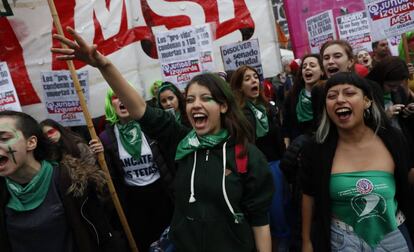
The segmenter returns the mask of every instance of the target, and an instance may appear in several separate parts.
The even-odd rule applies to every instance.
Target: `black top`
[[[14,252],[22,252],[31,251],[35,252],[52,251],[72,252],[75,251],[72,236],[65,217],[65,212],[58,190],[58,169],[53,169],[53,175],[52,180],[49,186],[48,192],[43,202],[37,208],[28,211],[18,212],[6,207],[5,209],[7,230],[9,235],[9,241]]]
[[[257,139],[255,135],[256,142],[255,140],[255,145],[263,152],[266,157],[267,161],[273,161],[281,159],[285,151],[285,147],[282,136],[280,123],[279,118],[279,110],[274,104],[273,106],[270,102],[269,107],[267,114],[269,126],[269,132],[264,136]],[[250,123],[255,133],[256,126],[256,122],[255,117],[253,113],[250,108],[246,106],[242,109],[247,119]]]

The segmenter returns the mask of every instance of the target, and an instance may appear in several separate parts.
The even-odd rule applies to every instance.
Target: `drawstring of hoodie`
[[[223,153],[223,163],[222,184],[222,191],[226,204],[232,215],[234,219],[236,224],[237,224],[241,223],[244,217],[243,213],[235,213],[235,212],[232,206],[228,197],[225,184],[226,170],[226,146],[227,142],[226,141],[223,145],[222,149]],[[190,194],[189,203],[193,203],[196,201],[194,189],[194,177],[195,173],[196,161],[197,152],[198,151],[194,152],[194,161],[191,176]]]
[[[195,151],[194,154],[194,159],[192,171],[191,176],[190,194],[189,203],[192,203],[196,201],[195,197],[194,196],[194,181],[195,171],[197,156],[197,151]]]

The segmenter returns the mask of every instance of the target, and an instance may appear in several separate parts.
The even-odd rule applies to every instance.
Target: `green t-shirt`
[[[332,174],[330,182],[330,195],[332,202],[332,215],[338,219],[353,227],[355,233],[367,242],[371,247],[375,247],[382,239],[385,235],[398,228],[396,219],[397,207],[397,203],[395,197],[395,182],[393,174],[385,171],[376,171],[368,171],[341,173]]]

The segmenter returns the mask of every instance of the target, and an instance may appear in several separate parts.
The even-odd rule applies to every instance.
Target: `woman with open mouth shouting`
[[[85,163],[61,151],[46,138],[40,126],[35,119],[25,113],[13,111],[1,111],[0,116],[0,252],[22,252],[27,251],[40,252],[44,251],[85,252],[112,251],[126,251],[126,243],[122,244],[110,227],[108,219],[103,211],[103,205],[100,199],[107,197],[105,176],[98,166]]]
[[[361,50],[357,52],[356,57],[358,63],[364,66],[370,70],[372,69],[372,58],[368,51],[364,50]]]
[[[259,75],[256,69],[250,66],[245,65],[240,67],[233,73],[230,85],[234,94],[235,94],[238,105],[242,108],[245,115],[249,122],[255,137],[255,144],[265,155],[267,159],[269,169],[273,174],[276,191],[273,198],[270,213],[271,225],[270,225],[273,238],[273,244],[276,244],[276,239],[280,245],[282,240],[287,240],[290,232],[287,221],[288,219],[286,215],[284,202],[288,202],[285,198],[287,189],[282,187],[285,185],[283,176],[279,168],[279,161],[283,155],[285,148],[282,138],[279,114],[279,110],[273,101],[269,103],[265,95],[259,79]]]
[[[314,106],[312,96],[312,91],[315,86],[323,84],[324,75],[322,60],[318,54],[308,54],[303,57],[300,69],[301,69],[301,73],[298,77],[298,79],[289,94],[284,104],[283,123],[283,133],[286,146],[289,146],[291,139],[292,141],[298,136],[305,133],[312,134],[315,128],[314,112],[313,114]]]
[[[268,220],[268,210],[274,189],[271,175],[267,168],[266,159],[256,147],[248,143],[251,135],[247,130],[247,123],[226,83],[219,77],[213,74],[202,74],[195,77],[188,83],[185,93],[186,99],[186,112],[193,129],[191,130],[177,122],[172,114],[163,110],[147,106],[143,98],[123,77],[110,61],[96,50],[96,46],[88,45],[72,28],[66,29],[76,41],[70,40],[58,35],[52,37],[67,45],[70,49],[52,48],[53,52],[61,54],[58,58],[62,60],[69,59],[79,59],[97,68],[128,110],[130,117],[139,122],[144,132],[169,148],[167,155],[175,158],[177,171],[174,183],[175,207],[169,236],[178,251],[250,252],[256,250],[270,252],[271,248]]]
[[[127,219],[131,228],[132,233],[140,251],[147,251],[152,243],[158,239],[171,220],[173,210],[172,193],[171,185],[174,171],[173,165],[170,166],[163,156],[159,143],[152,139],[141,130],[141,125],[131,117],[129,111],[112,89],[108,89],[105,99],[105,115],[107,122],[105,129],[99,136],[104,146],[105,158],[117,191]],[[117,215],[114,211],[113,216]]]
[[[315,92],[312,91],[316,88],[320,88],[324,83],[324,72],[321,57],[317,54],[307,54],[302,59],[300,69],[301,73],[296,80],[285,101],[283,113],[283,127],[282,127],[284,139],[287,149],[281,161],[280,166],[290,186],[291,200],[291,210],[290,214],[294,221],[291,226],[292,237],[300,237],[301,231],[301,201],[302,195],[299,184],[297,180],[299,169],[300,154],[304,146],[312,137],[316,129],[317,115],[314,111],[317,106],[313,96]],[[300,247],[300,243],[295,240],[292,244],[295,248]]]
[[[354,71],[354,66],[355,62],[354,61],[352,48],[349,43],[343,40],[332,40],[323,44],[320,51],[320,54],[323,61],[323,66],[326,75],[328,79],[338,72],[349,72]]]
[[[301,184],[303,192],[302,209],[302,225],[303,251],[413,251],[412,242],[414,231],[414,208],[412,203],[413,189],[408,183],[409,155],[407,144],[401,132],[392,126],[385,114],[380,101],[374,94],[372,87],[366,80],[353,73],[341,72],[331,77],[324,86],[324,94],[325,100],[321,122],[315,134],[315,141],[305,147],[302,157]]]

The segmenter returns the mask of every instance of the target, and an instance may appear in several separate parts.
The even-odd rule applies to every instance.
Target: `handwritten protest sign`
[[[306,19],[306,26],[309,40],[309,44],[312,53],[319,53],[320,48],[322,44],[328,41],[336,39],[336,34],[335,30],[332,10],[329,10],[310,17]]]
[[[402,34],[406,32],[414,30],[414,0],[364,0],[366,6],[366,10],[368,14],[372,32],[371,34],[373,41],[377,41]]]
[[[243,65],[248,65],[254,67],[258,72],[261,80],[263,80],[263,70],[261,62],[259,43],[257,39],[250,40],[226,45],[220,47],[224,68],[224,70],[235,70]]]
[[[72,81],[69,71],[49,71],[41,73],[41,81],[44,92],[44,101],[48,117],[66,126],[74,126],[85,125],[85,121],[77,94]],[[88,71],[80,71],[78,74],[79,81],[87,103],[89,99]]]
[[[18,97],[11,77],[10,72],[6,63],[7,62],[0,62],[0,111],[8,110],[21,111],[22,111]]]
[[[156,33],[156,40],[157,50],[161,66],[163,81],[169,81],[177,85],[179,89],[184,90],[188,82],[196,75],[204,71],[214,71],[212,40],[212,35],[210,27],[207,23],[206,25],[196,26],[190,26]]]
[[[336,18],[337,26],[339,34],[339,38],[348,41],[356,52],[357,51],[364,49],[368,51],[372,51],[372,43],[370,33],[369,21],[367,15],[366,11],[362,11],[358,12],[352,13],[346,15],[340,16]]]

